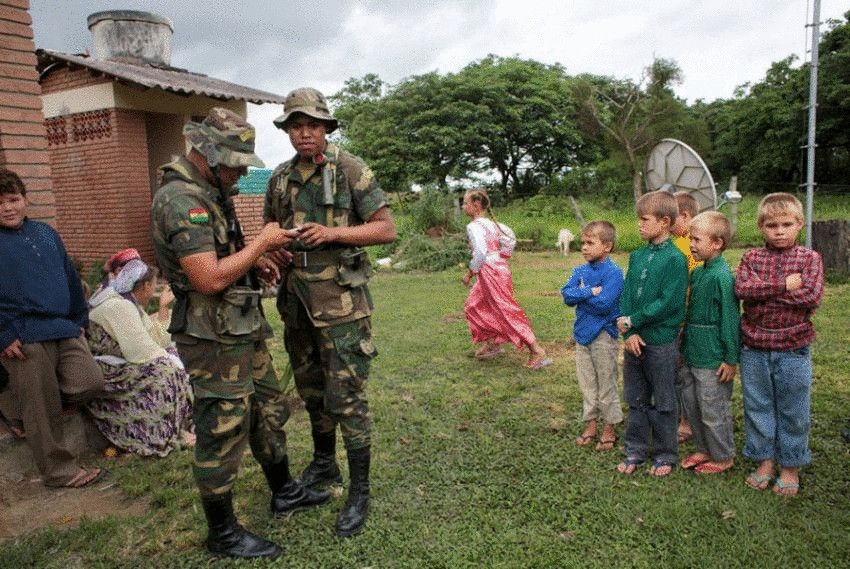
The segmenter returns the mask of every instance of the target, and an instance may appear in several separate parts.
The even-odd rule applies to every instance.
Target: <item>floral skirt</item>
[[[178,363],[176,348],[167,348],[171,357],[160,357],[143,364],[116,361],[122,357],[117,342],[109,336],[102,327],[91,322],[87,336],[90,348],[104,374],[105,386],[104,393],[86,405],[101,433],[115,446],[125,451],[145,456],[165,456],[179,445],[182,433],[192,431],[192,393],[187,374]],[[96,356],[114,356],[103,361]]]
[[[502,260],[493,264],[486,263],[481,267],[465,304],[465,314],[472,336],[473,343],[492,341],[498,344],[511,342],[519,349],[524,345],[530,345],[536,340],[528,318],[514,297],[512,278],[507,262]]]

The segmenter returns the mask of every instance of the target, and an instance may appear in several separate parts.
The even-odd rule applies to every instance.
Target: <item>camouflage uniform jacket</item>
[[[332,144],[328,144],[325,152],[316,159],[313,170],[305,178],[298,166],[298,156],[277,166],[268,183],[264,207],[264,222],[278,222],[281,227],[288,229],[310,222],[331,226],[353,226],[363,224],[382,208],[387,206],[386,196],[379,186],[371,170],[362,160]],[[296,294],[306,309],[314,326],[323,327],[349,322],[369,316],[373,308],[367,285],[352,286],[340,272],[340,264],[330,260],[327,264],[290,267],[284,274],[281,298],[288,293]],[[295,252],[308,250],[296,239],[292,248]],[[323,170],[333,180],[327,188],[323,183]],[[332,244],[326,251],[344,251],[343,247]],[[286,303],[279,300],[278,306],[283,309]],[[332,198],[326,195],[328,191],[332,192]],[[363,262],[369,264],[364,254]]]
[[[219,259],[235,252],[235,246],[228,235],[227,224],[223,210],[221,191],[207,182],[195,166],[184,156],[175,161],[161,167],[163,186],[156,192],[152,205],[152,230],[153,244],[163,276],[168,280],[178,299],[183,295],[188,296],[188,308],[186,314],[187,327],[184,333],[192,337],[229,344],[247,343],[272,337],[271,328],[261,315],[255,315],[259,320],[257,329],[247,334],[233,335],[221,330],[222,307],[226,306],[225,299],[233,291],[234,286],[217,295],[203,295],[195,291],[178,260],[194,254],[215,251]]]

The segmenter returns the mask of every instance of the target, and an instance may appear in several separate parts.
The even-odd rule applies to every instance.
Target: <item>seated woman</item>
[[[146,456],[153,455],[164,456],[180,444],[192,444],[194,440],[191,421],[191,390],[188,378],[166,331],[170,318],[168,305],[174,297],[168,288],[163,291],[156,316],[152,318],[143,310],[155,294],[158,273],[139,259],[132,259],[90,298],[90,322],[87,334],[89,346],[104,373],[106,385],[103,396],[86,404],[102,434],[114,445],[122,450]]]

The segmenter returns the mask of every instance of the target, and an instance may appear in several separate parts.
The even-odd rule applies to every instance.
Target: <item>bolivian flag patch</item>
[[[203,208],[193,208],[189,210],[189,221],[194,224],[201,224],[209,222],[209,214],[207,210]]]

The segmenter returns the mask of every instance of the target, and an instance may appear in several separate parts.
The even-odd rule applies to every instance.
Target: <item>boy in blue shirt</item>
[[[11,389],[19,409],[28,444],[45,485],[78,489],[97,481],[103,473],[100,468],[82,469],[63,441],[62,394],[71,403],[83,403],[103,390],[104,380],[100,369],[91,354],[82,333],[88,322],[88,313],[81,280],[68,255],[57,232],[49,225],[26,218],[26,189],[19,177],[12,171],[0,167],[0,268],[0,359],[9,376]]]
[[[668,476],[678,461],[676,379],[679,354],[678,343],[679,330],[684,319],[688,275],[686,258],[670,239],[670,230],[679,213],[675,196],[663,190],[645,194],[635,204],[641,238],[647,240],[647,245],[632,252],[620,302],[621,315],[617,322],[618,329],[624,336],[624,396],[629,408],[625,437],[625,459],[616,467],[620,473],[630,475],[654,453],[654,461],[649,474],[658,477]]]
[[[608,257],[614,246],[616,235],[615,227],[607,221],[593,221],[584,226],[581,237],[582,253],[587,263],[575,268],[570,278],[560,291],[566,305],[576,307],[576,318],[574,328],[574,336],[576,343],[576,356],[577,376],[583,396],[583,419],[585,423],[584,431],[575,441],[580,446],[586,446],[596,438],[599,418],[605,423],[596,449],[602,451],[612,450],[616,441],[616,425],[622,422],[623,416],[617,391],[618,371],[617,359],[618,353],[616,320],[620,314],[619,309],[620,296],[623,288],[623,273],[620,267]]]

